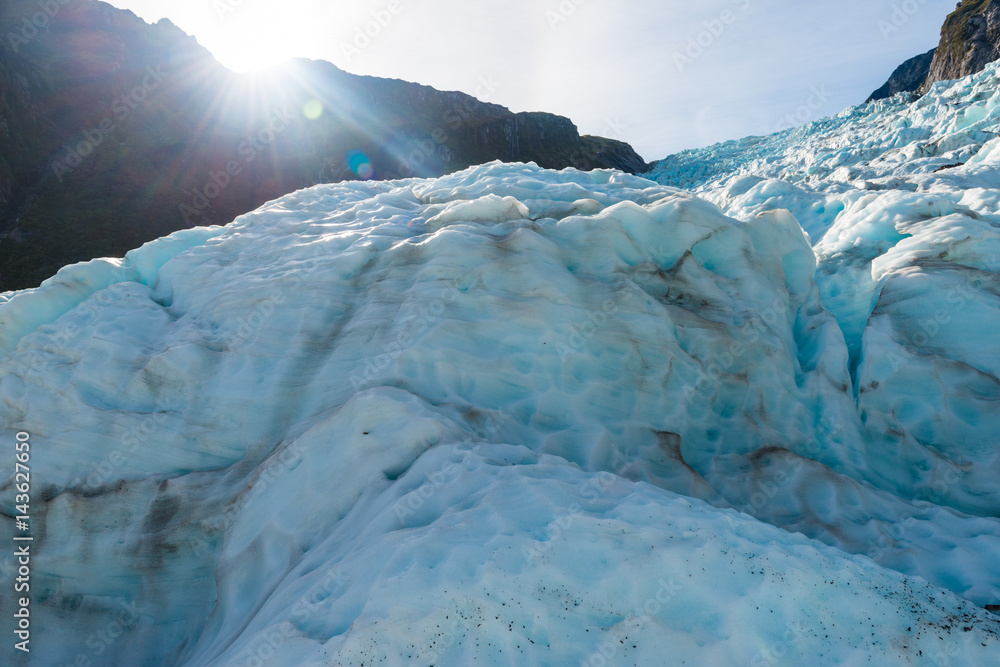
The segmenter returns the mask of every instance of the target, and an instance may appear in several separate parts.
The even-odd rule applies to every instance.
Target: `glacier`
[[[680,184],[719,206],[728,215],[745,220],[775,208],[790,210],[810,236],[818,264],[816,276],[824,306],[837,318],[852,357],[850,367],[868,451],[878,446],[896,454],[870,460],[867,480],[906,497],[941,502],[970,514],[996,516],[998,458],[1000,451],[998,414],[1000,345],[996,274],[1000,269],[1000,239],[997,235],[1000,200],[1000,96],[997,64],[963,80],[936,83],[928,95],[915,100],[904,94],[881,102],[850,108],[838,115],[768,137],[754,137],[672,157],[655,165],[651,177],[661,183]]]
[[[39,288],[0,296],[0,426],[6,443],[25,431],[32,441],[32,653],[0,648],[4,664],[213,665],[400,665],[921,664],[1000,665],[1000,619],[983,607],[1000,603],[1000,213],[999,71],[994,67],[967,79],[939,84],[919,101],[899,96],[781,133],[680,154],[658,163],[647,177],[491,163],[437,179],[332,183],[289,194],[223,227],[187,229],[116,258],[69,266]],[[2,522],[14,534],[14,477],[4,471]],[[9,548],[0,561],[5,578],[17,569]],[[13,637],[5,592],[3,636]]]

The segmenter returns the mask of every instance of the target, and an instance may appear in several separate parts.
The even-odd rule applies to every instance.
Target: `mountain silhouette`
[[[444,92],[413,83],[350,74],[325,61],[295,60],[261,73],[233,73],[217,62],[207,50],[166,19],[151,26],[130,12],[93,0],[8,0],[0,13],[0,291],[33,287],[65,265],[102,256],[119,256],[138,245],[187,226],[224,224],[278,196],[315,184],[348,180],[439,176],[492,160],[534,162],[546,168],[615,168],[634,173],[645,170],[646,163],[629,145],[615,140],[581,135],[570,119],[546,113],[516,113],[460,92]],[[492,96],[498,83],[484,76],[475,92],[481,98]]]

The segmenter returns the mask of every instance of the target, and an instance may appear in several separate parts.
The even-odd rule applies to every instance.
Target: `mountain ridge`
[[[926,80],[919,89],[921,93],[927,93],[935,82],[962,78],[980,72],[988,64],[1000,58],[1000,0],[963,0],[947,18],[942,28],[941,39]]]
[[[438,176],[492,160],[535,162],[546,168],[615,168],[634,173],[646,169],[646,162],[625,142],[581,135],[570,119],[542,112],[518,113],[458,91],[440,91],[416,83],[351,74],[323,61],[296,60],[255,75],[230,72],[193,38],[165,19],[150,25],[131,12],[92,0],[63,5],[56,0],[47,14],[34,1],[10,0],[0,10],[0,233],[0,291],[34,286],[67,264],[103,256],[119,256],[145,242],[193,225],[225,224],[269,200],[306,186],[343,180]],[[496,90],[486,78],[479,87],[486,98]],[[287,119],[278,124],[275,112]]]
[[[939,45],[930,51],[907,60],[894,71],[887,82],[870,96],[866,102],[884,99],[903,92],[925,95],[936,82],[959,79],[980,72],[990,63],[1000,59],[1000,0],[962,0],[945,20],[941,30]]]
[[[672,155],[641,175],[491,162],[436,178],[343,181],[298,189],[223,225],[181,229],[124,254],[66,266],[39,288],[0,294],[0,429],[34,479],[10,465],[0,481],[5,523],[26,545],[0,553],[0,570],[31,581],[16,613],[0,614],[0,633],[22,640],[0,645],[0,664],[25,664],[30,635],[32,665],[557,665],[991,664],[1000,652],[1000,410],[1000,62],[917,99],[900,94],[779,132]],[[17,122],[58,130],[58,112],[87,119],[78,137],[22,135],[51,147],[39,178],[65,183],[66,198],[124,196],[96,177],[126,150],[167,173],[134,173],[135,198],[181,191],[192,225],[231,204],[236,182],[255,186],[247,199],[287,186],[268,175],[367,178],[386,168],[419,171],[452,163],[449,151],[540,151],[571,160],[578,146],[571,121],[530,114],[502,116],[479,100],[389,80],[357,81],[327,63],[293,62],[253,97],[254,76],[229,84],[194,49],[173,61],[138,61],[112,48],[103,62],[79,64],[84,75],[114,62],[125,90],[115,98],[86,87],[40,108],[31,91],[52,85],[43,67],[0,96],[27,111]],[[192,178],[178,177],[187,158],[202,159]],[[191,126],[194,145],[176,144],[178,129]],[[614,154],[621,146],[594,138],[593,150]],[[295,163],[319,171],[284,174]],[[392,103],[373,115],[373,97]]]
[[[894,70],[888,81],[881,87],[872,93],[866,101],[866,103],[881,99],[885,99],[900,93],[917,91],[927,79],[937,47],[906,61]]]

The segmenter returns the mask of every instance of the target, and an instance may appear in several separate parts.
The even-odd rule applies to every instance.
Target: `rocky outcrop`
[[[947,18],[942,29],[939,46],[929,52],[908,60],[894,72],[887,83],[872,94],[867,102],[889,97],[900,92],[915,92],[921,95],[926,94],[934,83],[966,77],[982,70],[990,63],[1000,59],[1000,0],[963,0]]]
[[[905,62],[894,71],[887,82],[880,88],[871,94],[866,103],[881,99],[888,98],[900,93],[918,91],[926,80],[937,48],[915,57]]]
[[[544,168],[560,169],[568,166],[583,170],[609,167],[632,173],[644,172],[649,166],[627,143],[588,135],[581,136],[577,128],[569,119],[545,113],[521,113],[508,117],[487,119],[476,123],[470,123],[458,142],[467,151],[461,160],[471,165],[497,159],[508,162],[534,162]]]
[[[988,64],[1000,58],[1000,0],[964,0],[947,19],[942,29],[941,39],[927,77],[920,89],[920,93],[926,93],[934,82],[961,78],[979,72]]]
[[[39,14],[38,0],[4,0],[0,5],[0,291],[34,286],[66,264],[102,256],[117,256],[150,240],[195,224],[225,224],[269,200],[300,188],[339,180],[438,176],[491,160],[535,162],[547,168],[616,168],[637,173],[647,166],[628,144],[581,135],[569,119],[545,113],[517,113],[459,92],[444,92],[408,82],[351,75],[326,62],[299,60],[262,75],[235,74],[222,67],[205,49],[167,20],[150,26],[133,14],[94,0],[51,4],[51,12]],[[485,97],[493,91],[485,79],[478,94]]]

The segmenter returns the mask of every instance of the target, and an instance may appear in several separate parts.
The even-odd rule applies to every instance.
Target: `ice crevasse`
[[[5,439],[30,432],[34,475],[32,605],[38,641],[30,660],[46,664],[222,665],[641,664],[861,664],[999,664],[1000,620],[982,607],[1000,602],[998,450],[996,266],[975,261],[997,243],[998,226],[989,212],[924,217],[853,263],[878,283],[879,299],[856,333],[843,300],[827,306],[829,260],[791,212],[775,207],[740,216],[682,190],[611,171],[582,172],[493,163],[438,179],[323,185],[284,196],[222,228],[191,230],[137,249],[121,262],[98,261],[69,267],[37,290],[4,295],[0,310],[0,401]],[[926,342],[908,335],[950,292],[963,302]],[[4,508],[14,504],[11,477],[0,488]],[[20,660],[5,643],[3,661]]]

